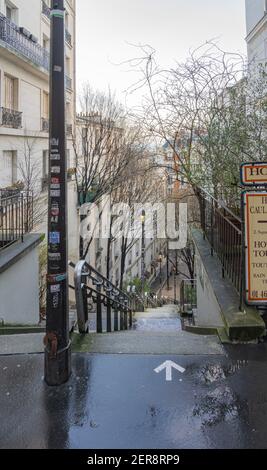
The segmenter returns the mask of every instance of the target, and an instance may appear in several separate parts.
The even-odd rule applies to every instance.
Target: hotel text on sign
[[[245,239],[246,288],[246,300],[248,304],[253,305],[267,303],[267,192],[247,192],[243,194],[244,200]]]
[[[262,163],[258,162],[260,163],[246,163],[241,166],[241,184],[245,186],[258,186],[267,185],[267,163]]]

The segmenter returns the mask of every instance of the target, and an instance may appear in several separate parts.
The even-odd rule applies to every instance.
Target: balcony
[[[35,66],[44,68],[48,73],[49,69],[49,52],[38,44],[36,38],[29,32],[25,28],[19,27],[8,19],[4,15],[0,14],[0,46],[4,45],[5,47],[21,57],[34,64]]]
[[[50,9],[46,2],[43,0],[42,1],[42,12],[49,20],[50,18]]]
[[[72,37],[70,32],[66,29],[65,30],[65,40],[67,44],[71,47],[72,45]]]
[[[72,135],[72,133],[73,129],[72,124],[67,124],[66,127],[66,135],[71,137]]]
[[[49,119],[47,118],[41,118],[41,130],[44,132],[49,132]]]
[[[22,127],[22,112],[17,111],[1,107],[0,110],[0,126],[16,129],[18,129]]]

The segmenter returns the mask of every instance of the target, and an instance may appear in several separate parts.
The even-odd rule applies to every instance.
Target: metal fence
[[[0,14],[0,40],[2,41],[10,48],[15,52],[19,54],[24,58],[30,61],[36,65],[45,69],[49,72],[49,52],[39,44],[37,43],[37,39],[28,31],[24,28],[18,26],[12,22],[7,18],[4,15]]]
[[[197,297],[196,280],[194,279],[186,279],[181,281],[180,290],[180,310],[181,314],[193,314],[193,309],[197,309]]]
[[[8,127],[16,129],[18,129],[22,127],[22,112],[5,108],[6,107],[0,107],[0,126]]]
[[[32,194],[27,194],[23,192],[16,190],[0,189],[0,252],[15,242],[20,240],[23,241],[24,235],[32,230],[33,226],[33,199]]]
[[[102,307],[106,307],[106,332],[125,330],[132,326],[132,315],[133,311],[130,297],[113,284],[95,269],[84,261],[79,261],[75,267],[74,278],[76,301],[78,324],[79,332],[82,334],[89,332],[89,326],[88,317],[89,309],[88,300],[92,301],[96,306],[96,327],[97,333],[103,333],[103,314]]]
[[[222,274],[224,278],[225,274],[240,294],[242,289],[242,222],[241,218],[223,204],[223,202],[216,199],[206,191],[199,189],[197,194],[200,205],[201,226],[204,236],[209,242],[211,246],[211,254],[216,253],[222,265]]]

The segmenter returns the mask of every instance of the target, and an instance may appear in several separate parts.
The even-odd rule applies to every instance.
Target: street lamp
[[[67,188],[66,165],[66,140],[65,117],[65,30],[64,19],[65,15],[64,0],[53,0],[51,12],[51,42],[50,65],[50,121],[49,144],[49,184],[48,207],[48,257],[47,282],[46,335],[44,340],[45,346],[45,380],[48,385],[61,385],[67,381],[71,373],[71,352],[69,334],[68,270],[67,233]]]

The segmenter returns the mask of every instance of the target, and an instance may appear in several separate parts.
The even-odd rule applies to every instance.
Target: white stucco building
[[[48,170],[48,140],[49,118],[49,60],[50,38],[50,0],[0,0],[0,187],[9,187],[23,180],[26,162],[30,155],[33,174],[33,178],[38,182],[39,187],[45,187]],[[73,166],[73,149],[71,135],[75,128],[75,56],[75,0],[65,0],[66,12],[66,33],[65,37],[66,65],[66,108],[68,143],[68,167]]]
[[[246,21],[247,35],[246,39],[248,52],[248,61],[255,64],[267,62],[267,0],[246,0]]]

